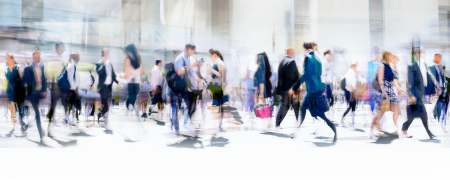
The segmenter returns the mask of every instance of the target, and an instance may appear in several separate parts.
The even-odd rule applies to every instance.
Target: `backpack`
[[[178,91],[176,92],[181,92],[185,89],[186,85],[186,82],[184,76],[186,75],[179,76],[176,72],[175,65],[173,62],[173,70],[175,73],[174,72],[175,78],[174,90],[173,88],[172,90]],[[185,67],[185,62],[183,57],[183,64]]]
[[[57,81],[58,87],[60,91],[63,90],[63,91],[66,90],[70,90],[70,84],[67,77],[68,77],[67,66],[67,64],[59,75],[58,74]],[[74,79],[75,77],[75,72],[74,74]]]
[[[340,88],[343,90],[345,90],[346,85],[346,81],[345,78],[343,78],[340,83]]]
[[[176,73],[174,65],[174,63],[172,62],[165,64],[165,69],[167,70],[166,77],[167,84],[170,89],[176,94],[178,94],[180,92],[179,89],[176,88],[177,82],[177,77],[179,77]]]

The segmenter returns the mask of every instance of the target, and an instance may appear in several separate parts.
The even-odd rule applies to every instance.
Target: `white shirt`
[[[328,54],[323,58],[322,63],[322,77],[321,75],[322,82],[328,85],[332,84],[333,80],[333,62],[329,62],[330,55]]]
[[[347,72],[344,77],[346,81],[345,80],[346,86],[347,87],[345,87],[347,91],[351,91],[351,86],[354,90],[355,89],[356,83],[356,74],[354,70],[350,68]]]
[[[104,64],[103,64],[105,68],[106,76],[106,78],[104,82],[105,85],[110,85],[112,82],[112,67],[109,59],[108,58]],[[102,58],[99,62],[99,63],[103,63],[103,59]]]
[[[162,82],[162,72],[160,71],[160,67],[156,65],[152,68],[152,69],[150,73],[151,77],[151,90],[154,90],[158,87],[156,86],[161,86]]]
[[[433,63],[433,67],[434,65],[438,75],[439,76],[444,73],[442,72],[441,71],[441,65],[434,62]],[[443,87],[443,81],[441,77],[435,77],[438,82],[440,87]]]
[[[75,61],[71,60],[68,65],[67,72],[67,76],[70,86],[70,90],[74,90],[78,87],[79,83],[79,77],[78,68],[75,69],[75,68],[77,65]],[[75,79],[74,76],[74,72],[75,74]]]
[[[420,64],[418,64],[423,78],[423,83],[426,88],[427,86],[427,68],[424,62],[424,60],[420,60],[420,61],[416,61],[416,63],[419,63],[420,62]]]

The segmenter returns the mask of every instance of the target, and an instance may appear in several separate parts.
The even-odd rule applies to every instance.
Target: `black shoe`
[[[141,117],[142,118],[148,118],[147,113],[143,113]]]
[[[47,134],[48,137],[53,139],[54,137],[49,131]]]
[[[334,143],[336,143],[337,139],[337,137],[335,135],[332,141]]]
[[[430,134],[430,140],[433,140],[436,136],[432,134],[431,136]]]

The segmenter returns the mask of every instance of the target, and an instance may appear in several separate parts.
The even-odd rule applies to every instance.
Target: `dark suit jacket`
[[[103,62],[100,62],[96,64],[95,69],[98,75],[98,86],[97,88],[98,92],[102,91],[105,86],[104,82],[105,82],[107,76],[106,72],[106,68],[103,64]],[[112,83],[115,82],[117,83],[116,75],[112,65],[111,64],[112,76]]]
[[[325,84],[321,82],[322,67],[321,63],[317,60],[314,54],[314,52],[310,52],[305,58],[304,63],[304,72],[299,81],[301,85],[304,81],[306,84],[306,89],[308,93],[312,93],[321,92],[325,91]]]
[[[34,63],[24,69],[23,82],[27,84],[27,92],[29,95],[35,90],[36,86],[36,84],[34,72]],[[42,79],[42,87],[40,91],[41,92],[46,92],[47,88],[47,80],[44,74],[44,64],[40,63],[38,65],[40,66],[42,74],[41,81]]]
[[[426,110],[424,106],[423,101],[425,93],[425,89],[422,75],[419,67],[417,63],[414,63],[408,67],[408,74],[407,91],[408,95],[410,95],[414,96],[417,100],[415,104],[409,104],[407,107],[407,116],[420,117],[424,115],[424,112],[426,115]]]
[[[277,91],[280,93],[289,91],[291,88],[295,91],[299,88],[300,84],[299,80],[300,76],[295,60],[289,56],[285,56],[279,65],[278,70]]]
[[[434,78],[438,83],[440,78],[443,81],[441,82],[445,82],[445,77],[443,71],[444,73],[442,66],[440,66],[440,72],[439,74],[435,66],[433,65],[428,67],[430,69],[431,73],[432,74],[427,73],[427,81],[428,81],[426,89],[426,95],[436,94],[437,90],[437,88],[438,84],[434,84],[433,80],[431,79]]]

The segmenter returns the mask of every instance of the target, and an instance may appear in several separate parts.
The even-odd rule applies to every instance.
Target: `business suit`
[[[107,78],[107,74],[106,67],[102,60],[101,60],[95,65],[95,69],[98,75],[98,80],[97,89],[100,95],[101,99],[101,103],[103,107],[99,115],[99,117],[104,116],[104,118],[106,114],[109,110],[110,103],[109,102],[112,97],[112,83],[114,82],[118,83],[117,79],[116,78],[116,74],[113,68],[112,64],[109,64],[111,68],[111,83],[107,85],[105,82]],[[107,124],[107,119],[105,119],[105,124]]]
[[[290,90],[296,91],[300,85],[300,80],[299,82],[300,75],[294,58],[287,54],[280,63],[278,69],[278,79],[277,84],[276,93],[282,96],[282,103],[280,108],[277,113],[276,120],[276,127],[279,127],[281,123],[285,117],[290,107],[293,106],[294,112],[295,112],[296,120],[298,120],[299,108],[300,103],[298,98],[295,98],[291,95],[289,93]]]
[[[417,61],[408,67],[408,73],[407,92],[410,96],[414,96],[416,98],[416,102],[408,105],[407,108],[407,121],[403,124],[402,131],[407,131],[410,125],[415,118],[421,118],[423,124],[430,138],[433,138],[434,135],[429,130],[427,122],[427,113],[425,107],[423,103],[423,99],[425,90],[422,73]]]
[[[306,87],[307,94],[302,104],[301,111],[301,116],[300,127],[303,122],[305,118],[306,113],[306,109],[309,109],[312,116],[314,117],[318,117],[322,118],[333,131],[335,133],[334,140],[335,142],[336,138],[336,129],[334,124],[325,116],[324,111],[321,111],[318,106],[318,99],[322,94],[325,90],[325,84],[322,82],[320,77],[322,73],[321,63],[317,60],[312,50],[309,50],[305,53],[307,54],[304,61],[304,72],[299,81],[300,84],[305,83]]]
[[[29,66],[25,68],[23,77],[25,84],[26,82],[27,99],[31,103],[35,113],[36,122],[40,137],[41,141],[43,137],[43,133],[41,125],[39,107],[38,108],[40,99],[45,98],[41,95],[47,91],[47,84],[46,82],[47,80],[44,74],[44,66],[42,63],[36,64],[34,63]],[[39,75],[39,72],[35,72],[36,65],[37,67],[38,65],[41,70],[40,75],[41,73],[41,80],[40,82],[36,81],[36,76]],[[41,83],[40,85],[37,83]]]
[[[437,84],[432,83],[432,85],[427,85],[433,88],[434,92],[435,95],[437,91],[438,86],[441,90],[443,90],[445,82],[445,78],[443,68],[441,65],[436,64],[428,67],[430,71],[432,76],[434,76],[434,80],[435,79]],[[434,113],[433,112],[435,119],[440,119],[441,112],[442,108],[442,103],[444,99],[444,91],[442,91],[441,92],[440,96],[439,94],[439,99],[437,103],[435,104]]]

